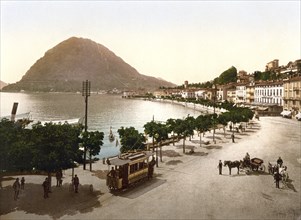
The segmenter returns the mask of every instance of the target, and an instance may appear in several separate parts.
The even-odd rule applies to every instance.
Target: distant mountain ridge
[[[91,80],[91,91],[116,89],[123,90],[134,90],[139,89],[154,90],[161,86],[172,87],[176,85],[161,79],[140,74],[138,71],[125,62],[106,47],[91,40],[82,38],[71,37],[46,52],[44,56],[38,60],[26,73],[19,82],[7,86],[2,90],[7,91],[18,91],[22,90],[29,91],[72,91],[81,91],[82,87],[82,81]]]
[[[0,90],[4,87],[8,85],[8,84],[0,80]]]

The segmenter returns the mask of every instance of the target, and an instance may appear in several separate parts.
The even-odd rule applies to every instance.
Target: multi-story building
[[[254,83],[250,83],[250,84],[246,86],[246,102],[247,104],[251,104],[254,103],[255,99],[254,95],[255,91],[255,85]]]
[[[283,93],[283,82],[281,81],[277,81],[273,82],[262,82],[255,85],[254,102],[255,104],[268,105],[273,105],[282,106],[283,104],[283,97],[282,99]]]
[[[265,71],[272,71],[276,70],[279,66],[279,61],[280,60],[276,59],[275,60],[268,62],[266,65]]]
[[[181,93],[182,98],[187,98],[185,99],[190,98],[195,98],[195,91],[191,89],[185,89],[187,90],[183,90]]]
[[[245,83],[239,83],[239,85],[238,83],[236,87],[235,98],[235,103],[245,103],[246,101],[246,92],[247,84]]]
[[[301,111],[301,77],[299,76],[286,80],[284,80],[283,83],[284,92],[283,97],[284,102],[283,107],[284,110],[287,110],[292,112],[293,116],[297,114]]]
[[[236,100],[236,89],[234,88],[229,88],[231,89],[227,89],[227,101],[230,102],[235,102]]]

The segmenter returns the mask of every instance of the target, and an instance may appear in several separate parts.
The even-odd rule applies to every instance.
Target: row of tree
[[[95,131],[83,132],[83,126],[80,125],[76,126],[68,124],[56,124],[48,123],[44,125],[38,123],[33,125],[31,129],[26,129],[18,122],[13,122],[6,119],[0,120],[0,152],[2,156],[0,158],[0,167],[1,171],[30,171],[35,170],[44,171],[50,174],[58,170],[71,168],[75,166],[75,162],[79,163],[83,163],[83,151],[81,147],[85,146],[87,150],[90,163],[90,171],[92,168],[92,163],[93,157],[99,154],[104,136],[103,132]],[[253,117],[253,113],[250,109],[234,107],[229,103],[224,103],[223,107],[228,109],[229,111],[219,115],[215,114],[201,115],[195,118],[189,115],[184,119],[168,119],[165,123],[161,123],[154,121],[147,122],[144,126],[144,133],[141,133],[133,127],[126,128],[122,127],[118,130],[121,146],[120,150],[122,153],[132,150],[145,149],[147,137],[152,138],[153,145],[157,146],[168,140],[183,139],[183,151],[185,154],[185,142],[186,138],[193,135],[195,130],[200,134],[217,127],[218,123],[225,126],[231,121],[232,123],[247,122]],[[201,145],[201,134],[199,140]]]
[[[162,143],[167,140],[173,139],[173,143],[175,138],[179,139],[183,139],[183,151],[185,154],[185,142],[186,138],[193,135],[196,130],[200,137],[200,146],[201,144],[201,135],[200,134],[210,130],[217,127],[217,125],[221,125],[226,126],[230,121],[234,124],[241,122],[247,122],[253,118],[254,114],[251,110],[247,108],[235,107],[231,107],[230,111],[223,113],[219,115],[215,114],[200,115],[195,118],[189,115],[184,119],[174,119],[170,118],[164,123],[153,121],[147,122],[144,126],[144,134],[138,132],[134,127],[126,128],[122,127],[118,131],[120,138],[122,147],[120,148],[121,152],[126,152],[132,150],[145,148],[146,135],[152,139],[153,146]]]
[[[90,164],[90,170],[91,168],[92,157],[99,154],[104,136],[103,132],[96,131],[88,132],[82,132],[84,128],[80,125],[75,126],[67,123],[61,124],[46,123],[44,126],[40,123],[34,124],[31,129],[26,129],[18,122],[13,122],[3,118],[0,123],[0,155],[0,168],[2,172],[7,171],[29,171],[36,170],[51,173],[61,169],[66,169],[74,167],[76,162],[81,164],[83,161],[83,152],[80,148],[80,146],[85,146],[88,152]]]

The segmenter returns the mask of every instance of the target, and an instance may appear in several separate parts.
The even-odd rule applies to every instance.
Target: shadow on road
[[[125,197],[125,198],[134,199],[146,193],[163,184],[167,181],[165,180],[155,178],[148,181],[146,181],[140,182],[133,186],[123,191],[121,191],[113,192],[112,194],[116,196]]]
[[[183,161],[179,160],[171,160],[167,162],[166,165],[176,165],[180,163],[183,163]]]
[[[91,212],[93,209],[101,206],[100,201],[99,203],[98,198],[101,194],[100,190],[92,192],[90,190],[89,185],[79,185],[79,193],[74,193],[73,191],[69,192],[69,184],[65,184],[61,187],[52,187],[52,193],[49,193],[49,198],[45,199],[43,197],[43,189],[42,185],[29,183],[25,185],[25,190],[20,190],[19,198],[16,202],[13,198],[14,194],[13,189],[10,185],[0,190],[0,199],[1,203],[0,210],[0,216],[17,210],[39,215],[48,215],[55,219],[59,218],[65,215],[74,215],[78,212],[83,213]]]
[[[180,157],[183,155],[181,155],[177,152],[173,150],[162,150],[162,154],[163,156],[172,157]]]
[[[210,149],[220,149],[223,147],[219,145],[208,145],[210,146],[206,146],[203,148]]]
[[[285,185],[286,186],[282,188],[284,189],[286,189],[293,190],[294,192],[298,192],[295,188],[293,184],[292,185],[293,180],[289,179],[288,180]]]

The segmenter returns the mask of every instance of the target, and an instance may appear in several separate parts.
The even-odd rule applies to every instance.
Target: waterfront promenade
[[[12,177],[5,177],[0,191],[1,213],[0,219],[300,219],[301,211],[301,123],[295,120],[286,119],[279,117],[262,117],[259,121],[255,121],[252,127],[248,127],[244,133],[235,134],[235,143],[232,143],[229,130],[224,137],[224,130],[216,130],[216,144],[212,144],[199,146],[199,138],[196,134],[191,141],[186,140],[186,151],[188,152],[190,148],[194,148],[195,154],[182,154],[182,140],[174,145],[163,146],[163,162],[159,164],[159,168],[155,168],[155,178],[136,187],[114,195],[109,192],[105,184],[105,174],[108,168],[101,160],[93,165],[93,172],[83,170],[81,166],[75,169],[75,173],[79,176],[81,185],[78,194],[69,191],[69,184],[71,180],[71,169],[64,172],[63,188],[53,186],[49,199],[44,199],[42,185],[45,176],[25,176],[26,181],[25,190],[21,193],[19,201],[13,201]],[[247,151],[251,157],[263,158],[266,169],[269,161],[275,163],[278,157],[282,157],[288,169],[290,180],[286,186],[280,185],[280,189],[276,189],[273,177],[266,173],[262,174],[254,172],[249,175],[242,171],[238,176],[236,168],[232,169],[232,175],[230,176],[227,167],[223,167],[223,175],[219,175],[217,166],[219,160],[242,160]],[[207,132],[203,141],[212,141],[212,133]],[[94,192],[90,193],[89,184],[93,184]],[[55,185],[55,177],[51,183]]]

